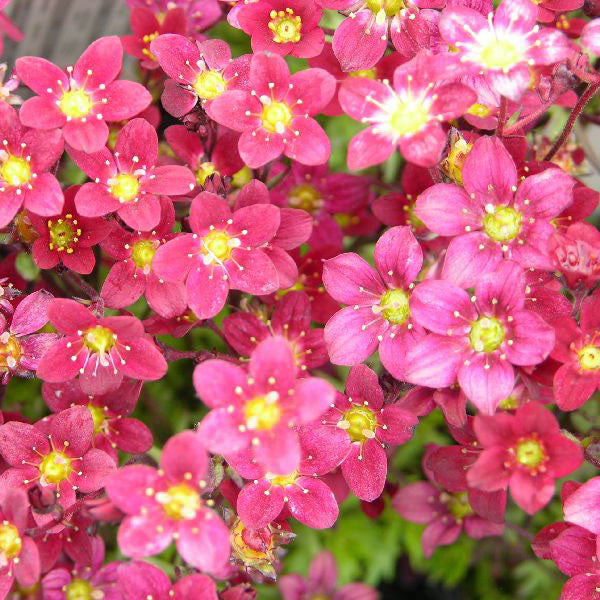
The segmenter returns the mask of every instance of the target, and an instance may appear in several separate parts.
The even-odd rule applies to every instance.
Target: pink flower
[[[483,136],[476,140],[464,163],[462,170],[463,187],[450,184],[437,184],[424,191],[417,200],[415,214],[432,231],[443,236],[455,236],[449,244],[441,276],[463,287],[472,287],[482,274],[492,272],[504,257],[516,261],[524,268],[553,269],[548,250],[548,241],[554,230],[551,222],[572,202],[573,179],[560,169],[549,169],[526,178],[519,184],[515,163],[499,138]]]
[[[207,108],[209,116],[220,123],[242,133],[238,145],[240,156],[249,167],[257,168],[277,158],[282,154],[303,164],[318,165],[327,161],[330,154],[329,139],[321,127],[311,116],[320,112],[330,101],[335,90],[335,79],[323,69],[307,69],[290,76],[288,67],[282,56],[260,53],[253,55],[250,66],[249,85],[250,91],[238,90],[229,91],[217,97]]]
[[[581,44],[595,54],[600,53],[600,19],[596,18],[586,24],[581,35]]]
[[[91,218],[83,217],[77,212],[74,201],[75,196],[81,186],[72,186],[65,191],[65,202],[61,212],[49,217],[41,217],[32,213],[28,215],[32,225],[39,237],[34,243],[32,249],[32,256],[37,265],[43,269],[51,269],[57,266],[59,262],[69,269],[81,274],[90,274],[95,266],[95,258],[92,247],[104,240],[111,230],[111,223],[101,218]]]
[[[16,110],[5,103],[0,103],[0,138],[5,142],[0,152],[0,227],[7,226],[22,206],[33,213],[46,217],[60,212],[63,206],[63,194],[59,183],[54,175],[48,172],[61,157],[63,150],[63,142],[57,129],[41,132],[22,126]]]
[[[258,316],[249,312],[237,312],[227,317],[223,322],[223,332],[227,341],[239,354],[249,356],[260,342],[272,336],[277,336],[286,339],[293,354],[299,375],[325,364],[328,359],[322,329],[311,329],[311,307],[309,299],[305,293],[293,291],[285,295],[275,306],[271,316],[265,324]]]
[[[171,79],[166,82],[162,97],[162,102],[165,110],[175,117],[181,117],[190,112],[199,100],[206,109],[213,100],[229,90],[246,88],[249,68],[250,54],[231,60],[231,51],[227,43],[221,40],[209,40],[199,43],[194,43],[183,36],[172,34],[164,34],[151,42],[150,49],[164,71]]]
[[[524,309],[525,285],[522,269],[513,261],[503,261],[495,272],[480,277],[473,296],[450,282],[442,280],[428,280],[418,285],[412,294],[411,309],[414,321],[433,332],[407,351],[405,377],[408,382],[435,388],[449,386],[457,380],[467,397],[485,414],[494,414],[499,403],[510,395],[514,387],[514,366],[528,366],[540,363],[548,356],[554,345],[555,335],[553,329],[535,313]]]
[[[163,551],[174,540],[179,553],[186,562],[200,570],[218,573],[228,562],[230,551],[229,530],[217,514],[207,507],[201,496],[207,484],[209,461],[200,436],[193,431],[185,431],[170,438],[164,447],[160,462],[160,471],[146,465],[131,465],[119,469],[107,484],[106,491],[111,501],[126,514],[118,533],[118,544],[123,554],[136,558],[155,555]]]
[[[115,463],[105,452],[91,447],[93,432],[93,420],[89,410],[81,406],[74,406],[33,425],[12,420],[0,427],[0,453],[10,467],[0,475],[0,489],[6,490],[12,488],[30,489],[38,483],[43,491],[48,490],[56,493],[58,503],[65,509],[71,507],[76,502],[76,491],[84,493],[93,492],[101,489],[115,470]],[[34,511],[33,516],[39,525],[51,523],[54,518],[52,514]]]
[[[279,337],[270,337],[261,342],[252,353],[247,373],[241,368],[223,360],[209,360],[198,365],[194,372],[194,386],[201,399],[212,409],[199,425],[199,430],[210,452],[230,456],[250,448],[253,456],[264,469],[272,473],[287,474],[297,469],[300,461],[300,448],[295,427],[319,419],[334,399],[334,389],[327,381],[312,376],[296,380],[297,371],[292,352],[287,341]]]
[[[54,299],[50,305],[48,312],[50,323],[64,336],[47,349],[38,367],[37,377],[52,384],[68,381],[80,374],[79,381],[83,392],[90,395],[102,394],[118,388],[124,375],[134,379],[147,380],[158,380],[168,371],[166,361],[153,342],[145,337],[143,325],[136,317],[124,316],[97,318],[87,309],[76,301],[67,299]]]
[[[96,396],[92,396],[82,393],[78,381],[72,381],[61,383],[51,383],[45,382],[42,386],[42,395],[48,407],[55,413],[65,410],[71,406],[80,405],[87,407],[93,419],[93,434],[92,443],[94,447],[104,451],[118,464],[118,456],[117,449],[133,454],[143,454],[151,448],[153,439],[152,433],[144,423],[137,419],[129,417],[136,405],[142,385],[139,381],[125,380],[117,390]]]
[[[109,307],[122,308],[131,305],[144,295],[150,307],[164,318],[171,318],[183,313],[187,306],[186,286],[181,282],[171,282],[167,284],[155,274],[153,267],[153,261],[158,248],[169,240],[175,238],[176,234],[170,233],[173,227],[175,215],[171,201],[162,197],[159,199],[162,210],[161,222],[150,232],[129,232],[118,226],[114,227],[110,235],[102,245],[103,250],[117,261],[110,270],[102,286],[101,295]]]
[[[422,327],[415,325],[411,310],[411,291],[422,267],[423,257],[421,247],[408,227],[395,227],[390,229],[379,238],[375,248],[375,269],[355,253],[346,253],[325,262],[323,273],[323,282],[328,293],[335,299],[348,305],[334,315],[326,324],[324,335],[331,361],[335,364],[355,365],[365,360],[379,348],[381,360],[388,371],[399,379],[403,379],[405,353],[423,334]]]
[[[418,165],[428,167],[436,164],[446,143],[446,135],[440,123],[463,115],[476,99],[475,93],[465,85],[458,83],[446,83],[458,77],[462,68],[450,55],[433,55],[423,52],[395,70],[392,85],[362,77],[350,78],[341,86],[338,98],[343,109],[351,117],[370,126],[352,138],[348,151],[348,168],[359,169],[378,164],[388,159],[398,146],[403,156],[409,161]]]
[[[562,363],[554,376],[553,389],[557,405],[563,410],[575,410],[584,404],[600,386],[600,293],[595,293],[583,302],[581,310],[580,326],[570,317],[562,317],[552,322],[557,334],[556,344],[552,353],[552,358]]]
[[[35,333],[48,323],[48,307],[52,300],[52,296],[44,290],[40,290],[22,298],[9,320],[0,314],[0,380],[3,385],[7,384],[13,374],[23,377],[31,377],[38,367],[41,357],[56,339],[56,335],[48,333]]]
[[[529,402],[518,408],[515,414],[499,413],[493,416],[475,416],[474,427],[477,438],[483,450],[467,473],[468,484],[484,491],[494,491],[508,488],[517,505],[529,514],[535,514],[548,503],[554,494],[554,479],[567,475],[579,467],[583,460],[583,454],[580,446],[560,433],[559,425],[553,414],[536,402]]]
[[[323,12],[322,8],[314,3],[303,0],[261,0],[246,4],[237,12],[238,26],[251,37],[252,48],[254,52],[266,51],[284,56],[289,55],[304,58],[314,57],[320,53],[324,44],[324,34],[319,25]]]
[[[151,103],[151,94],[141,85],[132,81],[120,80],[115,81],[121,69],[123,51],[121,43],[117,36],[99,38],[87,48],[73,67],[67,67],[67,73],[46,59],[31,56],[18,58],[16,64],[17,73],[21,80],[38,95],[26,101],[19,112],[22,124],[37,129],[49,129],[62,128],[66,143],[77,150],[89,153],[100,151],[107,142],[109,130],[106,121],[120,121],[131,118],[146,108]]]
[[[276,269],[261,247],[273,238],[280,224],[279,209],[273,205],[259,204],[241,208],[232,213],[225,199],[208,192],[201,192],[192,202],[189,221],[193,233],[183,233],[158,248],[151,264],[156,275],[168,282],[186,282],[188,304],[198,318],[203,319],[216,315],[224,306],[230,287],[254,294],[269,294],[278,288],[278,277]]]
[[[386,448],[406,443],[411,437],[419,419],[398,404],[384,405],[384,396],[375,372],[363,365],[356,365],[350,370],[346,383],[346,395],[338,393],[332,406],[322,417],[319,424],[307,424],[300,429],[300,438],[304,453],[301,469],[308,473],[323,475],[341,465],[341,472],[351,491],[361,500],[372,501],[379,497],[383,491],[387,475],[387,463]]]
[[[294,574],[284,575],[279,582],[279,588],[284,600],[304,600],[308,598],[331,598],[335,600],[377,600],[379,596],[375,589],[364,583],[353,583],[345,585],[338,589],[337,584],[338,576],[336,560],[329,551],[322,551],[312,559],[307,578]]]
[[[484,72],[493,90],[511,100],[518,101],[530,83],[531,73],[530,67],[538,65],[552,65],[567,58],[569,51],[568,39],[559,30],[548,28],[540,28],[536,23],[538,7],[529,0],[503,0],[494,14],[490,13],[487,19],[480,13],[465,6],[449,6],[443,12],[439,22],[440,32],[445,41],[451,46],[458,49],[461,62],[471,67],[474,73]]]
[[[136,118],[126,124],[118,134],[114,154],[107,148],[91,154],[69,148],[69,154],[77,164],[94,182],[84,184],[76,194],[75,203],[78,212],[84,217],[98,217],[115,212],[132,229],[148,231],[158,226],[162,210],[158,195],[179,195],[186,194],[193,190],[196,182],[193,174],[187,168],[175,165],[155,166],[158,156],[158,137],[155,129],[144,118]]]

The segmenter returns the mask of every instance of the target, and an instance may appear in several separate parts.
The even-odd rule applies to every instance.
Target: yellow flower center
[[[14,558],[20,554],[22,546],[22,541],[17,528],[7,521],[0,523],[0,564],[4,564],[2,557],[6,560]]]
[[[582,369],[587,370],[595,370],[600,368],[600,348],[596,346],[590,344],[583,347],[578,353],[579,362]]]
[[[110,351],[115,345],[115,336],[111,329],[98,325],[89,329],[84,333],[83,338],[84,343],[88,348],[94,352],[102,354]]]
[[[0,337],[0,372],[5,372],[16,367],[22,355],[22,351],[21,346],[17,338],[5,331]]]
[[[237,188],[241,188],[247,184],[251,181],[253,177],[252,172],[247,166],[245,166],[234,174],[233,178],[231,183],[233,187]]]
[[[144,35],[142,39],[143,43],[149,46],[151,42],[159,36],[159,31],[152,32],[154,33]],[[142,53],[152,61],[157,61],[156,56],[151,52],[149,48],[146,47],[142,49]]]
[[[132,260],[137,267],[144,270],[150,267],[156,252],[156,248],[153,242],[149,240],[141,240],[133,244],[132,251]]]
[[[195,489],[184,483],[170,486],[166,491],[156,493],[155,498],[161,504],[166,515],[170,518],[177,520],[185,520],[194,519],[201,507],[202,502],[199,494]]]
[[[296,208],[304,210],[307,212],[312,213],[316,211],[322,207],[323,201],[320,192],[313,186],[309,184],[301,184],[291,189],[288,195],[288,201],[290,206]]]
[[[370,409],[363,405],[356,405],[344,412],[342,420],[338,422],[338,427],[345,429],[353,442],[362,442],[368,439],[374,438],[378,423],[376,414]]]
[[[281,415],[281,408],[278,401],[279,397],[277,393],[273,391],[263,396],[257,396],[245,403],[244,410],[246,425],[249,430],[265,430],[272,429],[280,421]]]
[[[25,159],[11,155],[6,159],[3,163],[0,169],[0,177],[10,186],[18,187],[28,183],[31,178],[31,168],[29,163]]]
[[[517,462],[529,468],[534,469],[547,460],[547,456],[543,442],[535,437],[531,437],[519,440],[514,450]]]
[[[349,73],[349,76],[354,77],[361,77],[370,79],[375,80],[377,79],[377,71],[374,67],[370,69],[363,69],[355,71]]]
[[[522,53],[514,43],[508,40],[499,39],[494,37],[481,52],[480,57],[480,62],[489,69],[509,70],[513,66],[523,61]]]
[[[198,74],[193,86],[196,93],[201,99],[213,99],[220,95],[226,91],[227,84],[221,73],[217,71],[207,70]]]
[[[468,496],[467,492],[460,492],[456,493],[443,493],[442,498],[450,512],[458,522],[461,522],[464,518],[473,514],[473,510],[468,500]]]
[[[408,294],[403,289],[396,289],[392,290],[389,290],[382,295],[379,306],[382,316],[391,323],[400,325],[407,321],[410,315],[409,298]]]
[[[293,472],[286,475],[277,475],[267,474],[266,476],[270,483],[273,485],[281,487],[287,487],[295,484],[300,475],[297,471],[293,471]]]
[[[196,178],[197,182],[200,186],[204,186],[207,178],[218,172],[215,166],[212,162],[203,162],[198,168],[196,172]]]
[[[391,17],[395,16],[399,11],[406,7],[403,0],[367,0],[366,4],[369,9],[376,15],[383,11],[386,16]]]
[[[474,103],[476,104],[471,105],[467,111],[468,114],[479,117],[484,118],[490,115],[492,111],[488,106],[478,103]]]
[[[82,233],[81,229],[77,227],[78,222],[71,214],[67,214],[64,218],[60,218],[55,222],[48,220],[47,224],[49,231],[50,238],[49,247],[51,250],[55,249],[59,252],[65,251],[70,254],[74,252],[70,245],[78,242]]]
[[[505,337],[505,331],[503,325],[498,319],[491,317],[483,317],[473,322],[471,328],[469,336],[471,345],[476,352],[493,352],[500,347]]]
[[[350,215],[346,213],[334,213],[333,216],[334,220],[337,222],[341,229],[345,229],[350,226],[357,225],[360,221],[360,217],[356,215]]]
[[[94,590],[93,586],[87,581],[80,579],[73,579],[71,583],[66,586],[65,593],[66,600],[91,600],[95,597],[93,595]]]
[[[269,15],[271,19],[268,24],[269,29],[273,32],[273,41],[279,43],[298,42],[301,38],[301,28],[302,24],[300,16],[294,14],[294,10],[287,8],[284,10],[272,10]]]
[[[483,220],[483,224],[485,232],[491,239],[497,242],[506,242],[512,240],[520,233],[522,224],[522,214],[510,207],[504,206],[494,208],[494,212],[486,215]]]
[[[205,255],[207,264],[214,261],[221,263],[228,260],[232,254],[232,250],[239,245],[239,240],[230,236],[222,231],[213,231],[203,237],[201,252]]]
[[[93,420],[94,430],[95,433],[105,432],[106,414],[104,408],[96,405],[88,404],[88,410],[89,410]]]
[[[73,470],[71,459],[67,457],[64,453],[57,451],[52,451],[44,457],[38,467],[41,475],[42,481],[48,484],[58,484],[67,479]]]
[[[79,88],[64,92],[60,101],[59,102],[59,110],[68,117],[75,118],[85,117],[91,112],[93,105],[93,101],[90,95],[82,88]]]
[[[288,104],[281,102],[273,101],[264,106],[261,116],[261,122],[264,129],[269,132],[283,133],[292,120],[292,114]]]
[[[409,100],[405,101],[398,99],[395,108],[390,114],[390,126],[394,134],[399,137],[405,137],[413,135],[422,130],[427,124],[431,117],[429,110],[424,105],[422,100],[410,98]]]
[[[120,174],[111,179],[110,184],[110,193],[122,202],[128,202],[134,200],[138,195],[140,188],[140,186],[138,178],[130,174]]]

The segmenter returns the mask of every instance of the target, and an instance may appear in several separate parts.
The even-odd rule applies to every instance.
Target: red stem
[[[496,133],[497,137],[504,137],[504,129],[506,121],[507,115],[507,100],[505,96],[501,96],[499,109],[498,122]]]

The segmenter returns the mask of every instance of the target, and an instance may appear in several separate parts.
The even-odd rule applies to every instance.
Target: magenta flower
[[[160,223],[150,232],[129,232],[118,226],[114,227],[110,235],[102,245],[103,250],[117,261],[111,268],[102,286],[101,295],[110,308],[123,308],[134,303],[144,294],[149,306],[164,318],[171,318],[183,313],[187,307],[186,286],[181,282],[172,282],[168,284],[156,275],[153,268],[154,257],[159,247],[170,239],[175,239],[175,234],[170,234],[174,223],[174,212],[172,202],[167,198],[159,198],[162,210]]]
[[[106,121],[122,121],[133,117],[145,109],[151,102],[151,94],[141,85],[131,81],[115,80],[121,70],[123,50],[118,36],[110,36],[98,39],[87,48],[73,67],[67,67],[67,73],[46,59],[31,56],[18,58],[16,62],[17,73],[23,83],[38,95],[25,101],[20,111],[20,117],[23,124],[36,129],[49,129],[62,128],[65,140],[74,149],[88,153],[99,152],[106,144],[109,132]]]
[[[483,72],[494,91],[514,101],[518,101],[530,83],[532,66],[555,64],[567,58],[569,53],[569,44],[567,38],[557,29],[539,27],[536,22],[539,7],[528,0],[503,0],[495,13],[487,18],[477,11],[465,6],[449,6],[443,12],[439,22],[439,29],[444,40],[451,46],[458,49],[458,55],[462,63],[471,67],[473,73]]]
[[[232,212],[226,200],[210,192],[203,192],[192,200],[189,223],[193,233],[183,233],[158,248],[151,264],[156,275],[168,282],[180,282],[185,281],[189,306],[199,319],[209,318],[217,314],[224,306],[230,287],[254,294],[267,295],[278,288],[278,276],[274,265],[261,248],[275,236],[280,224],[279,208],[271,205],[261,204],[244,207]]]
[[[23,377],[31,377],[38,367],[41,357],[56,339],[56,335],[47,333],[35,333],[48,323],[48,309],[53,297],[43,289],[22,298],[9,320],[0,313],[0,380],[3,385],[7,384],[13,374]]]
[[[0,491],[12,488],[29,489],[38,484],[43,491],[49,490],[56,493],[58,503],[65,509],[71,507],[76,502],[76,491],[84,493],[97,491],[104,487],[116,468],[112,459],[105,452],[91,447],[94,426],[92,416],[89,410],[81,406],[74,406],[33,425],[12,420],[0,427],[0,453],[10,467],[0,475]],[[39,526],[52,522],[54,518],[53,514],[34,511],[33,515]]]
[[[153,439],[152,433],[146,425],[137,419],[129,417],[136,405],[140,392],[142,383],[132,380],[125,380],[117,390],[97,396],[92,396],[82,393],[78,381],[70,381],[62,383],[51,383],[45,382],[42,386],[42,395],[47,405],[55,414],[77,404],[87,407],[91,414],[94,424],[92,443],[93,447],[103,450],[118,464],[118,456],[117,449],[133,454],[141,454],[146,452],[151,448]]]
[[[60,212],[63,206],[63,194],[59,183],[54,175],[48,172],[61,157],[64,145],[59,131],[52,129],[48,131],[40,132],[21,125],[16,110],[5,103],[0,103],[0,138],[4,141],[0,154],[0,227],[7,226],[23,205],[28,210],[43,217],[50,216]]]
[[[554,376],[553,387],[556,403],[563,410],[575,410],[584,404],[600,386],[600,293],[595,293],[582,303],[580,326],[570,317],[562,317],[552,322],[557,332],[557,341],[552,353],[552,358],[562,363]]]
[[[440,123],[463,115],[476,99],[475,93],[463,84],[452,82],[460,73],[461,68],[451,55],[431,55],[424,52],[395,70],[392,85],[362,77],[350,78],[341,85],[338,98],[343,109],[351,118],[370,125],[351,140],[348,150],[348,168],[359,169],[378,164],[388,159],[398,147],[407,160],[418,165],[428,167],[436,164],[445,145],[447,136]]]
[[[555,337],[554,330],[539,315],[524,309],[525,287],[522,269],[513,261],[503,261],[495,272],[480,277],[473,296],[450,282],[442,280],[428,280],[418,285],[412,294],[411,311],[416,322],[432,332],[407,351],[405,377],[409,382],[434,388],[452,385],[456,380],[468,398],[485,414],[494,414],[499,403],[510,395],[514,387],[515,378],[513,366],[530,366],[543,362],[553,349]]]
[[[122,600],[146,600],[150,598],[154,600],[218,600],[216,585],[212,579],[206,575],[194,574],[182,577],[176,584],[172,585],[167,575],[157,567],[149,563],[141,561],[134,561],[127,564],[123,564],[119,567],[118,576],[120,594],[118,598]]]
[[[238,26],[251,37],[251,44],[254,52],[266,51],[284,56],[289,55],[304,58],[314,57],[320,53],[324,45],[324,34],[319,25],[323,12],[322,8],[313,3],[302,0],[260,0],[243,5],[237,14]]]
[[[213,100],[229,90],[247,88],[250,54],[232,60],[230,47],[223,40],[207,40],[197,44],[183,36],[165,33],[150,43],[150,49],[164,71],[171,79],[167,80],[162,96],[162,102],[165,110],[175,117],[181,117],[190,112],[199,100],[204,108],[208,108]]]
[[[37,376],[48,383],[58,383],[68,381],[79,375],[79,382],[84,393],[91,395],[103,394],[118,388],[124,375],[134,379],[147,380],[158,380],[167,372],[167,363],[153,342],[146,338],[143,326],[136,317],[124,316],[97,318],[87,309],[76,301],[67,299],[54,299],[47,310],[51,324],[64,336],[47,349],[38,366]]]
[[[287,474],[297,469],[300,461],[300,448],[295,427],[319,419],[334,399],[334,389],[327,381],[312,376],[296,380],[297,368],[289,344],[284,338],[270,337],[260,343],[251,355],[247,374],[242,368],[222,360],[209,360],[198,365],[194,372],[194,384],[196,391],[205,404],[212,409],[199,425],[199,429],[210,452],[228,456],[250,448],[255,459],[264,469],[272,473]]]
[[[311,328],[311,307],[309,298],[305,293],[292,291],[287,294],[275,305],[271,317],[266,323],[257,316],[249,312],[238,312],[228,316],[223,322],[223,333],[228,343],[241,355],[250,356],[259,343],[270,337],[281,337],[287,341],[292,352],[299,376],[307,371],[318,367],[327,362],[328,356],[323,337],[323,329]]]
[[[593,477],[572,491],[564,500],[563,505],[564,516],[566,521],[583,528],[592,533],[597,535],[600,531],[600,522],[598,518],[597,508],[600,502],[600,477]]]
[[[304,455],[301,467],[306,472],[317,475],[323,475],[341,465],[341,472],[351,491],[360,499],[370,502],[379,497],[383,491],[387,475],[387,461],[385,448],[405,443],[411,438],[418,421],[415,415],[396,404],[384,405],[384,396],[375,372],[363,365],[356,365],[350,370],[346,383],[346,396],[338,392],[330,409],[325,413],[318,424],[308,424],[299,429]]]
[[[111,230],[111,223],[101,218],[91,218],[83,217],[77,212],[74,201],[75,196],[81,186],[72,186],[65,191],[65,202],[61,212],[49,217],[42,217],[29,212],[28,217],[38,236],[32,247],[32,256],[37,265],[43,269],[52,269],[61,263],[66,267],[80,274],[90,274],[95,266],[95,258],[92,247],[104,240]]]
[[[94,181],[83,185],[77,193],[75,203],[78,212],[84,217],[99,217],[115,212],[132,229],[149,231],[158,225],[161,215],[160,195],[178,195],[187,194],[194,189],[196,182],[194,175],[186,167],[175,165],[155,166],[158,156],[158,139],[156,131],[149,122],[142,118],[136,118],[129,122],[120,131],[116,141],[114,154],[107,148],[91,154],[68,148],[69,154],[81,169]]]
[[[600,19],[596,18],[586,24],[583,29],[581,35],[581,44],[595,54],[600,53]]]
[[[415,324],[411,312],[411,291],[422,266],[423,258],[421,247],[408,227],[395,227],[390,229],[379,238],[375,248],[375,269],[355,253],[345,253],[325,262],[323,273],[323,282],[328,293],[335,299],[348,305],[333,316],[326,324],[324,335],[331,361],[335,364],[355,365],[365,360],[379,348],[381,360],[388,371],[399,379],[403,378],[406,351],[424,334],[421,326]]]
[[[377,600],[379,596],[375,589],[364,583],[353,583],[345,585],[338,589],[337,583],[338,577],[336,561],[332,554],[323,550],[312,559],[307,578],[294,574],[284,575],[279,582],[279,588],[284,600],[304,600],[308,598],[325,598],[333,600]]]
[[[572,202],[573,179],[560,169],[549,169],[526,178],[519,184],[515,163],[499,138],[483,136],[475,142],[464,163],[462,170],[463,187],[450,184],[437,184],[424,191],[416,201],[415,215],[432,231],[442,236],[455,236],[449,244],[441,276],[463,287],[473,287],[482,274],[492,272],[504,257],[516,261],[524,268],[554,269],[548,250],[548,241],[554,230],[551,222]]]
[[[583,460],[583,454],[580,446],[560,433],[559,423],[552,413],[534,401],[521,405],[514,414],[500,413],[493,416],[477,415],[473,427],[483,450],[466,474],[469,485],[485,491],[494,491],[508,488],[517,505],[529,514],[535,514],[548,503],[554,494],[554,480],[569,474],[579,467]]]
[[[230,551],[229,530],[217,514],[207,507],[201,496],[207,484],[209,461],[200,436],[193,431],[185,431],[170,438],[163,448],[159,470],[143,465],[131,465],[119,469],[108,482],[106,490],[111,501],[126,514],[119,528],[118,543],[121,550],[125,555],[135,558],[154,555],[163,551],[174,540],[179,553],[186,562],[203,571],[218,573],[228,562]]]
[[[290,76],[288,67],[282,56],[260,53],[253,55],[250,66],[249,91],[241,90],[228,91],[215,99],[207,108],[209,116],[221,124],[242,133],[238,145],[240,156],[249,167],[257,168],[278,157],[282,154],[303,164],[310,165],[320,165],[328,160],[330,153],[329,139],[321,127],[311,116],[320,112],[331,101],[336,85],[335,79],[323,69],[307,69]]]

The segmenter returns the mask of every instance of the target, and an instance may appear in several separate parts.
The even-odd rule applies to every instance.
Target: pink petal
[[[354,71],[372,68],[384,54],[387,44],[386,38],[387,26],[387,20],[380,23],[373,22],[373,13],[368,9],[359,11],[353,18],[346,18],[336,29],[332,42],[333,50],[341,66],[343,71]]]
[[[360,305],[373,303],[373,295],[383,295],[386,289],[378,273],[361,257],[353,253],[346,253],[329,260],[325,261],[323,271],[323,282],[329,294],[340,302],[351,305],[356,304]]]
[[[289,508],[292,515],[300,522],[314,529],[326,529],[332,527],[337,519],[339,512],[338,506],[334,495],[330,488],[323,482],[317,479],[306,477],[300,477],[295,484],[285,489],[289,497]]]
[[[140,113],[148,107],[152,101],[152,97],[150,93],[145,87],[138,83],[126,80],[118,80],[108,84],[104,92],[103,97],[107,98],[107,103],[103,104],[102,109],[103,118],[109,121],[119,121],[132,118]]]
[[[144,515],[129,516],[124,519],[119,528],[117,539],[121,552],[127,556],[138,558],[155,555],[161,552],[170,545],[175,527],[174,522],[163,518],[158,511],[162,512],[162,507]]]
[[[25,208],[38,215],[43,216],[50,216],[58,214],[62,211],[64,201],[64,197],[59,183],[55,176],[50,173],[43,173],[38,176],[32,189],[26,192],[24,202]]]
[[[319,165],[328,161],[331,150],[329,138],[323,129],[314,119],[301,117],[294,119],[290,125],[293,132],[290,134],[284,147],[284,154],[290,158],[304,165]]]
[[[264,527],[276,519],[283,508],[284,504],[283,496],[284,496],[283,488],[279,486],[273,486],[267,481],[263,479],[255,483],[249,483],[244,486],[238,495],[237,504],[237,511],[240,518],[247,527],[256,528]]]
[[[237,406],[242,398],[246,396],[248,387],[246,374],[241,368],[229,362],[221,360],[209,360],[199,364],[194,368],[193,380],[196,391],[204,403],[211,408],[232,405]],[[235,390],[239,386],[244,394],[236,394]]]
[[[348,150],[348,168],[352,170],[362,169],[379,164],[387,160],[394,152],[396,148],[396,144],[390,136],[375,132],[374,128],[369,127],[352,138]]]
[[[210,318],[218,314],[225,304],[229,290],[229,286],[226,280],[224,280],[219,268],[215,269],[205,265],[196,263],[198,264],[191,272],[186,282],[188,305],[192,310],[198,319],[203,319]],[[164,269],[162,269],[159,273],[165,273]]]
[[[84,122],[77,120],[68,121],[64,127],[63,132],[67,143],[75,149],[90,153],[100,151],[107,142],[109,130],[105,121],[95,118],[90,118]]]
[[[376,440],[367,440],[364,444],[354,443],[352,444],[350,453],[341,466],[342,473],[352,492],[361,500],[372,501],[379,497],[383,491],[387,474],[387,458],[384,450]]]
[[[205,447],[199,434],[192,431],[183,431],[171,437],[164,446],[160,461],[160,466],[164,471],[167,477],[175,481],[180,480],[182,481],[191,479],[185,473],[191,474],[193,483],[197,485],[206,477],[209,465],[208,458]]]
[[[377,242],[375,249],[374,257],[378,272],[389,287],[407,288],[416,278],[422,268],[423,254],[420,246],[409,227],[393,227],[384,233]]]

